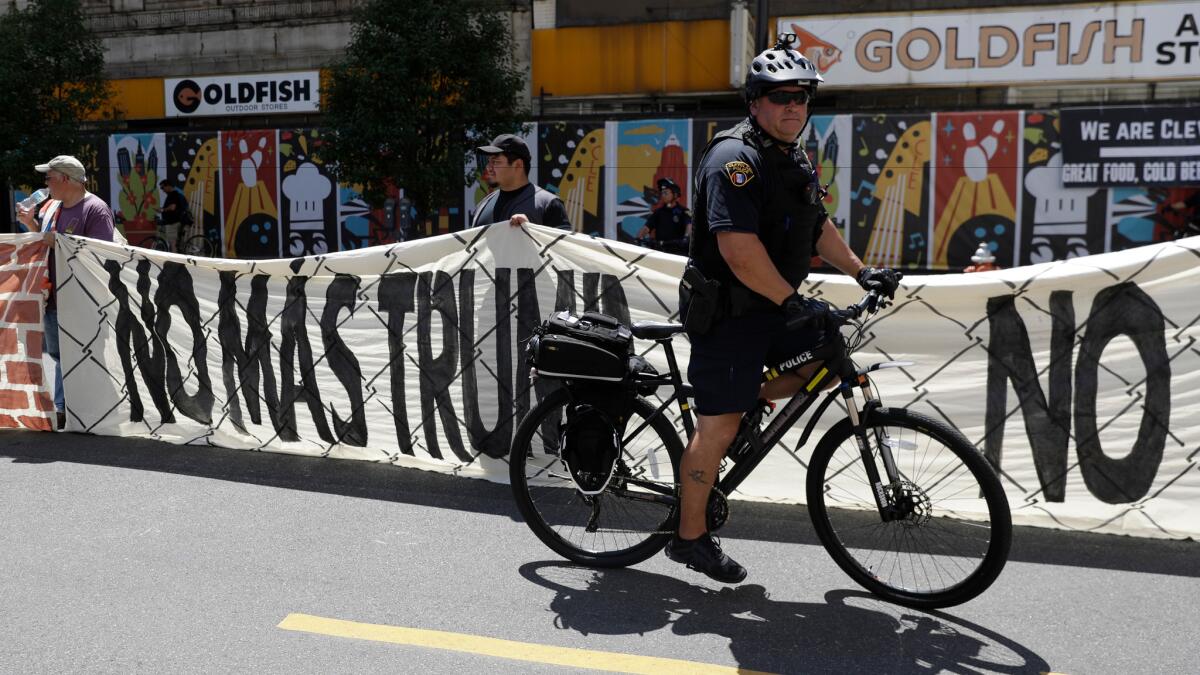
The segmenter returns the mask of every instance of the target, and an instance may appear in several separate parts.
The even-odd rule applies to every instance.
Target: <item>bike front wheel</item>
[[[864,458],[849,418],[827,431],[812,456],[807,479],[808,509],[819,539],[838,565],[861,586],[884,599],[910,607],[935,608],[961,604],[979,595],[993,583],[1006,563],[1012,535],[1011,514],[999,477],[988,462],[960,433],[926,416],[903,409],[882,408],[870,412],[865,425],[869,452],[880,477],[883,492],[894,506],[893,519],[885,520],[877,505],[875,491],[864,468]],[[890,449],[898,477],[889,482],[880,448]]]
[[[598,567],[622,567],[642,562],[663,548],[677,525],[679,463],[684,449],[679,437],[666,415],[655,415],[655,407],[643,399],[636,399],[623,439],[613,476],[603,492],[591,496],[580,493],[559,453],[566,409],[571,401],[570,391],[561,387],[546,397],[526,415],[516,432],[510,455],[510,481],[516,503],[530,529],[552,550],[573,562]]]
[[[170,244],[166,239],[156,235],[152,235],[142,240],[138,245],[140,247],[163,252],[170,252]]]

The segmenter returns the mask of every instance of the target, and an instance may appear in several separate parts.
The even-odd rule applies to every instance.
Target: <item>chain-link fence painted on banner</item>
[[[507,478],[506,452],[516,423],[549,385],[530,386],[521,346],[541,320],[556,309],[598,309],[627,321],[673,319],[683,259],[597,238],[544,228],[498,225],[414,242],[322,256],[260,262],[188,258],[66,236],[58,238],[59,296],[69,429],[97,434],[146,437],[203,448],[217,446],[385,462],[501,481]],[[1200,424],[1200,303],[1200,241],[1190,240],[992,273],[907,277],[894,306],[870,321],[858,361],[907,360],[916,364],[875,374],[885,403],[916,408],[955,425],[999,466],[1018,523],[1162,537],[1200,536]],[[801,502],[809,448],[795,447],[798,434],[786,438],[740,491],[743,498]],[[849,278],[816,275],[803,290],[843,305],[862,293]],[[665,371],[665,358],[651,343],[638,343],[652,364]],[[834,405],[818,427],[818,435],[842,415]],[[688,360],[687,340],[675,340],[682,363]]]

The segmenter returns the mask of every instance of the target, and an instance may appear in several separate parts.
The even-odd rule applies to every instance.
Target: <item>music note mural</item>
[[[216,132],[185,132],[166,135],[167,159],[166,176],[183,192],[194,220],[194,225],[189,229],[204,235],[212,245],[212,252],[222,251],[222,219],[220,211],[220,178],[218,136]],[[185,239],[193,233],[184,232]]]
[[[932,233],[932,255],[930,267],[934,269],[960,269],[971,264],[970,258],[982,242],[989,247],[1001,267],[1013,266],[1015,259],[1014,253],[1019,152],[1019,112],[971,112],[967,113],[936,113],[932,119],[936,136],[934,168],[934,227]]]
[[[613,201],[610,205],[616,217],[616,236],[620,241],[633,241],[649,215],[659,204],[657,181],[664,178],[672,179],[682,190],[679,200],[682,205],[690,208],[689,198],[691,191],[689,176],[690,148],[691,137],[688,119],[658,119],[617,123],[615,136],[617,160],[614,185],[610,186]]]
[[[537,184],[559,196],[564,202],[568,218],[575,231],[600,236],[605,236],[605,224],[603,208],[605,149],[605,128],[603,123],[556,122],[539,124],[537,134],[536,161],[539,167]]]
[[[928,246],[914,247],[928,233],[930,206],[927,191],[931,153],[932,130],[929,117],[921,115],[861,115],[854,118],[856,132],[854,146],[861,148],[855,156],[849,182],[854,186],[850,217],[855,224],[849,231],[849,243],[866,264],[910,269],[924,267],[928,262]],[[922,238],[914,239],[912,234],[921,234]]]

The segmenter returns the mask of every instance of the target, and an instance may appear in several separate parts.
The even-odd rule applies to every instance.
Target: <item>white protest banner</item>
[[[536,226],[515,229],[503,224],[397,245],[316,257],[259,262],[189,258],[72,237],[59,237],[59,297],[70,430],[154,438],[163,441],[378,461],[506,481],[506,455],[515,423],[545,391],[530,389],[521,345],[553,309],[598,309],[626,321],[666,320],[674,316],[682,259],[614,242]],[[998,465],[1018,523],[1163,537],[1199,536],[1200,472],[1200,370],[1199,241],[1185,241],[992,273],[907,278],[894,306],[871,321],[858,361],[910,360],[916,365],[876,374],[885,403],[915,408],[951,423]],[[801,502],[808,448],[796,448],[797,429],[739,491],[746,498]],[[814,275],[803,291],[844,305],[862,294],[850,278]],[[638,347],[661,372],[666,368],[661,349],[640,341]],[[825,414],[815,438],[842,416],[835,405]],[[676,354],[687,364],[687,340],[679,336]]]
[[[46,265],[49,248],[42,243],[40,233],[0,235],[0,428],[23,428],[48,431],[53,429],[53,373],[44,368],[43,287],[46,282]]]

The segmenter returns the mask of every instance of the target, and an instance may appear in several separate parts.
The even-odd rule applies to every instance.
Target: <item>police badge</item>
[[[732,161],[725,164],[725,169],[732,185],[736,187],[740,187],[744,186],[753,179],[754,173],[751,167],[748,163],[741,161]]]

